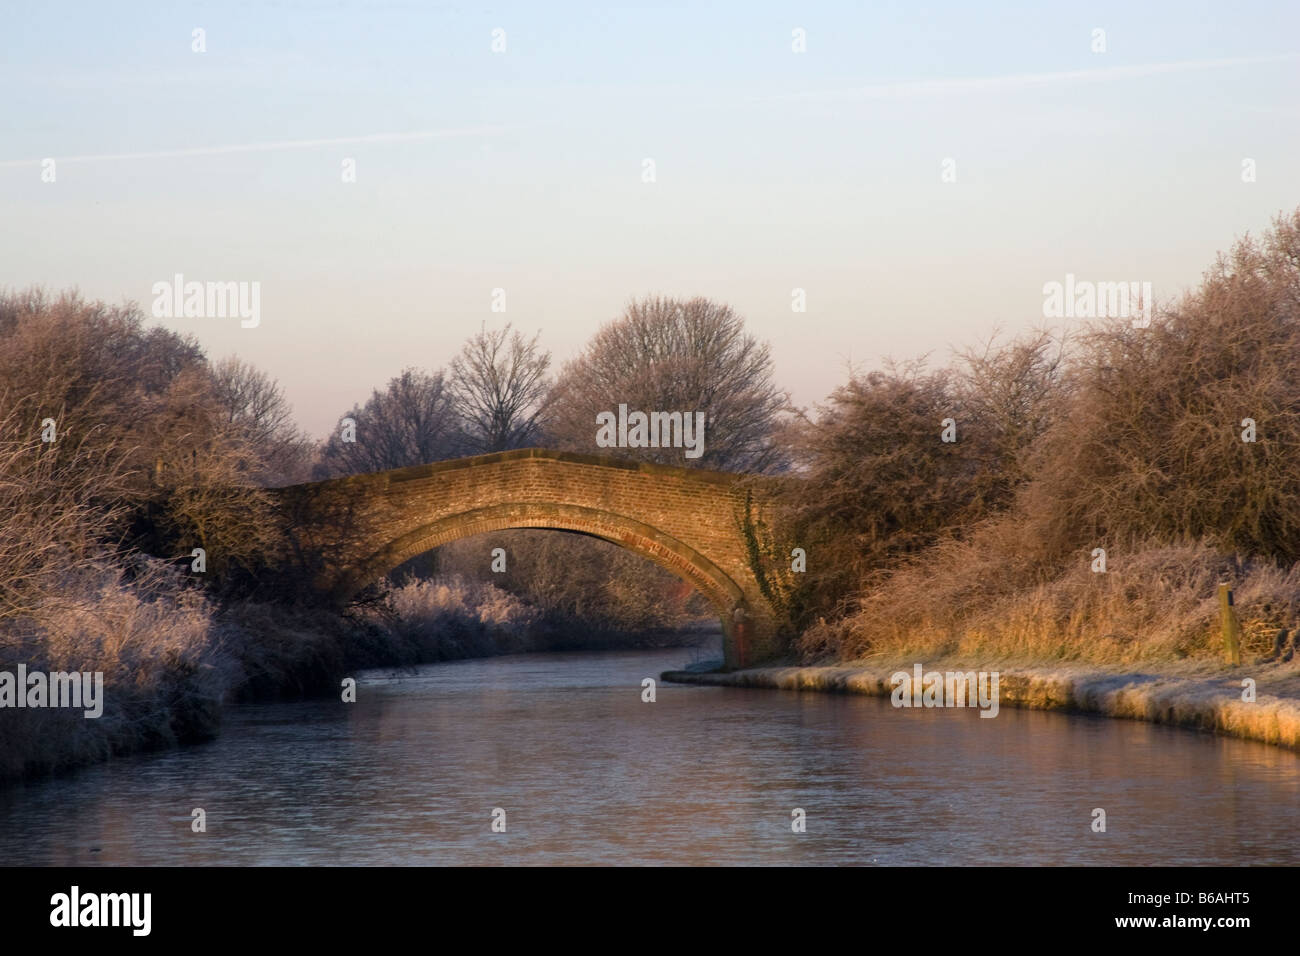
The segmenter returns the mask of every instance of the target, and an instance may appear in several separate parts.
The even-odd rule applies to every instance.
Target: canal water
[[[512,656],[358,674],[358,698],[247,706],[229,711],[221,737],[210,744],[113,761],[69,776],[0,790],[0,862],[6,865],[87,864],[974,864],[1300,864],[1300,755],[1267,746],[1130,721],[1001,709],[996,719],[980,719],[976,710],[894,709],[888,699],[658,684],[655,703],[642,702],[642,680],[689,663],[692,650]],[[205,810],[207,832],[192,832],[193,809]],[[1106,810],[1106,832],[1093,832],[1094,808]],[[795,809],[804,811],[806,832],[791,830]],[[497,809],[504,811],[505,832],[492,831]]]

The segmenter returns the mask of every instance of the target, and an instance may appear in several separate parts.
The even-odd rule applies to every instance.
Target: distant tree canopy
[[[745,332],[743,319],[729,307],[699,297],[687,300],[651,297],[629,304],[622,317],[603,326],[580,355],[565,365],[551,393],[546,422],[547,442],[571,450],[589,453],[605,451],[596,445],[597,413],[616,411],[624,403],[629,411],[704,412],[706,425],[703,455],[693,459],[685,458],[680,448],[616,448],[606,453],[666,463],[724,470],[763,472],[778,471],[788,463],[776,438],[788,398],[773,382],[773,367],[768,347]]]
[[[466,447],[454,396],[442,371],[431,373],[409,367],[392,379],[383,391],[376,389],[365,403],[346,412],[323,447],[316,468],[317,478],[386,470],[437,461],[462,455]]]
[[[496,452],[535,445],[541,438],[540,420],[545,411],[549,385],[546,375],[550,364],[550,354],[538,346],[539,333],[527,340],[508,324],[504,328],[490,331],[486,329],[469,339],[451,365],[450,386],[461,420],[466,453]]]
[[[629,305],[621,319],[603,326],[579,357],[566,364],[555,383],[548,378],[552,356],[539,345],[539,335],[527,338],[510,326],[482,331],[468,339],[446,373],[407,369],[365,403],[346,412],[324,446],[315,471],[318,477],[382,470],[466,455],[544,444],[586,453],[606,453],[689,466],[760,473],[780,471],[790,464],[781,435],[789,398],[774,385],[770,350],[745,332],[743,320],[728,307],[702,299],[649,298]],[[682,447],[599,447],[596,442],[598,412],[615,412],[621,403],[630,411],[704,414],[704,445],[699,457],[685,457]]]
[[[212,371],[216,394],[230,424],[243,431],[244,436],[253,446],[264,450],[262,481],[270,486],[309,480],[315,445],[295,424],[292,408],[278,384],[266,373],[235,357],[228,357],[213,364]]]

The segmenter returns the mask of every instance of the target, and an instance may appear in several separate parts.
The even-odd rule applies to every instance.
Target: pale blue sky
[[[0,286],[38,285],[149,305],[151,284],[182,272],[188,279],[260,281],[263,319],[253,330],[230,318],[165,320],[196,335],[214,356],[236,352],[277,376],[314,435],[405,365],[443,366],[483,320],[537,330],[562,362],[635,295],[705,295],[731,303],[772,346],[780,382],[808,405],[844,379],[844,365],[931,352],[938,362],[999,326],[1013,332],[1042,322],[1042,285],[1072,272],[1082,279],[1151,281],[1159,297],[1193,286],[1218,249],[1300,203],[1300,6],[1292,2],[930,5],[867,3],[460,4],[251,0],[238,3],[43,3],[5,12],[0,55]],[[507,289],[507,314],[489,312],[492,288]],[[58,160],[56,183],[41,183],[39,159]],[[793,287],[807,290],[807,314],[790,312]],[[340,182],[343,158],[356,158],[357,183]],[[1092,28],[1106,29],[1107,52],[1091,53]],[[807,30],[807,53],[791,52],[793,28]],[[956,160],[957,183],[940,182],[943,158]],[[191,52],[193,28],[206,29],[207,53]],[[1240,181],[1244,157],[1257,161],[1257,182]],[[507,52],[491,52],[492,29],[506,30]],[[657,183],[642,183],[642,159],[655,159]]]

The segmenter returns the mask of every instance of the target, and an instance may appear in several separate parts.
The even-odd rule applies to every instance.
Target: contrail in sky
[[[191,157],[251,152],[261,152],[334,146],[410,142],[436,139],[494,135],[517,127],[501,126],[474,127],[392,133],[385,133],[346,137],[279,141],[273,142],[211,146],[182,149],[70,156],[52,155],[59,163]],[[0,161],[0,168],[34,165],[40,165],[42,159]]]
[[[990,77],[970,77],[882,83],[853,88],[791,93],[761,98],[766,102],[882,100],[927,96],[959,95],[987,91],[1031,88],[1065,83],[1106,81],[1297,60],[1300,54],[1272,55],[1183,61],[1044,73],[1015,74]],[[211,146],[181,149],[52,157],[60,163],[173,158],[351,145],[410,142],[437,139],[495,135],[521,126],[480,126],[344,137]],[[40,165],[42,159],[0,161],[0,168]]]
[[[861,87],[785,94],[769,98],[776,101],[886,99],[933,95],[964,94],[992,90],[1028,88],[1063,83],[1113,80],[1216,69],[1234,66],[1300,60],[1300,54],[1274,55],[1183,61],[1044,73],[1015,74],[1002,76],[923,80],[875,84]]]

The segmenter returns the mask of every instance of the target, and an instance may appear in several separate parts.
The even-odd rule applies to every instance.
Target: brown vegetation
[[[630,410],[700,412],[706,415],[706,438],[701,458],[684,459],[681,449],[639,448],[618,449],[619,456],[682,466],[757,473],[781,470],[787,464],[776,436],[789,403],[786,395],[775,386],[769,349],[746,332],[743,319],[729,307],[701,298],[685,300],[651,297],[629,304],[621,318],[602,326],[583,352],[564,366],[552,392],[546,420],[547,441],[554,447],[590,454],[603,452],[595,445],[596,415],[625,403]]]
[[[814,590],[830,577],[842,614],[821,603],[798,647],[806,655],[852,658],[914,649],[916,653],[1133,664],[1189,658],[1209,663],[1221,656],[1214,599],[1218,581],[1232,582],[1253,643],[1246,653],[1259,655],[1283,624],[1294,627],[1300,531],[1300,402],[1300,215],[1279,219],[1262,241],[1243,239],[1207,273],[1200,288],[1159,311],[1148,329],[1114,322],[1083,334],[1062,365],[1043,352],[1030,361],[997,362],[982,372],[975,396],[1016,395],[1007,379],[1030,383],[1006,408],[1024,407],[1023,428],[989,429],[989,412],[967,400],[968,416],[954,413],[968,450],[938,446],[938,420],[953,388],[971,395],[973,364],[943,379],[879,377],[851,384],[810,432],[815,507],[790,508],[810,528],[842,526],[852,529],[853,548],[832,537],[827,559],[845,563],[808,582]],[[1106,550],[1106,573],[1092,572],[1096,548]],[[868,503],[855,511],[855,484]],[[1252,418],[1256,441],[1242,439]]]
[[[707,412],[705,456],[673,463],[788,475],[777,525],[755,530],[771,552],[779,538],[808,550],[808,572],[776,582],[803,634],[795,649],[806,656],[1077,662],[1095,666],[1218,669],[1215,585],[1234,583],[1249,662],[1267,661],[1283,627],[1294,634],[1300,586],[1300,310],[1300,210],[1218,260],[1195,291],[1159,310],[1148,328],[1106,322],[1086,330],[1068,348],[1045,332],[963,353],[942,372],[911,363],[852,377],[788,442],[786,397],[772,385],[770,355],[729,308],[702,300],[649,299],[633,304],[543,391],[550,356],[519,335],[482,331],[453,367],[454,379],[410,369],[354,409],[358,442],[329,441],[317,464],[327,474],[385,469],[536,439],[591,452],[597,412],[618,407]],[[564,645],[573,636],[649,641],[700,616],[699,599],[672,577],[602,542],[548,532],[506,532],[511,571],[494,581],[462,542],[438,554],[440,580],[380,585],[370,603],[339,613],[270,602],[256,592],[263,555],[294,545],[279,538],[264,487],[303,478],[310,454],[274,381],[234,359],[212,365],[192,340],[145,324],[138,309],[31,291],[0,295],[0,666],[105,673],[105,717],[92,721],[59,709],[10,711],[0,723],[0,779],[215,733],[222,701],[237,695],[331,691],[347,668]],[[207,571],[191,571],[192,549],[206,550]],[[1092,570],[1097,548],[1106,550],[1105,574]],[[942,441],[949,419],[957,441]],[[627,450],[646,458],[666,450]]]

